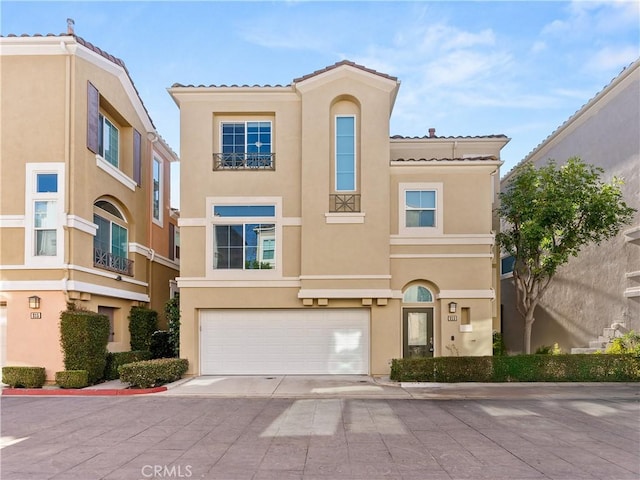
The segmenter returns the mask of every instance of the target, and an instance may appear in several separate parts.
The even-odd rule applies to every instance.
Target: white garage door
[[[200,341],[201,375],[325,374],[369,374],[369,312],[365,309],[325,309],[319,310],[204,310],[200,312]]]

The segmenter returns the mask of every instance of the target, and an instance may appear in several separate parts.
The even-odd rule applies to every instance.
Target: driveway
[[[577,386],[568,384],[564,394],[547,390],[555,385],[539,386],[536,396],[521,390],[505,400],[499,396],[506,391],[489,388],[479,398],[443,399],[415,398],[439,387],[426,385],[404,396],[381,395],[373,398],[355,398],[353,392],[327,393],[320,397],[228,396],[150,394],[131,397],[2,397],[2,479],[113,480],[209,478],[214,479],[538,479],[636,479],[640,477],[638,454],[640,449],[639,408],[636,385],[612,384],[606,390],[590,383]]]

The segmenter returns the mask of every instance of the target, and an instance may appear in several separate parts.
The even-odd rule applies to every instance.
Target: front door
[[[417,357],[433,357],[434,353],[433,342],[433,308],[405,308],[403,311],[403,354],[404,358]]]

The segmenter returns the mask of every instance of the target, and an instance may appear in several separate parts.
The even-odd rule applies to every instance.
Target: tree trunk
[[[536,306],[535,304],[530,306],[527,312],[525,317],[524,328],[524,344],[525,354],[531,354],[531,340],[532,326],[535,320],[533,314]]]

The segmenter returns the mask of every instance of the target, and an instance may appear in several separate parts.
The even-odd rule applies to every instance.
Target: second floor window
[[[112,271],[128,275],[132,275],[132,270],[133,262],[128,259],[128,232],[124,218],[118,209],[111,203],[101,200],[94,205],[97,210],[93,217],[93,221],[98,227],[94,239],[94,265]]]
[[[223,122],[221,125],[222,166],[234,168],[262,168],[271,166],[272,154],[272,141],[271,122],[267,121],[248,121],[246,122]]]
[[[107,118],[101,114],[99,115],[98,144],[98,152],[104,159],[115,167],[119,167],[119,132],[115,125]]]
[[[436,227],[436,190],[407,190],[405,193],[405,215],[406,213],[405,225],[410,228],[417,227]]]

